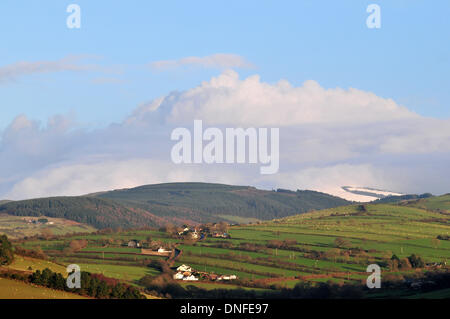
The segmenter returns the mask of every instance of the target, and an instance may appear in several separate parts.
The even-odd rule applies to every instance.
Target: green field
[[[99,273],[111,278],[120,279],[127,281],[133,281],[137,280],[141,278],[145,275],[155,275],[159,273],[151,268],[145,267],[138,267],[117,265],[103,264],[96,264],[76,263],[81,267],[81,271],[85,271],[93,273]]]
[[[33,286],[19,281],[1,278],[0,279],[0,299],[86,299],[88,298],[79,295],[61,291],[40,287]]]
[[[36,220],[39,218],[37,217],[4,215],[0,214],[0,234],[6,234],[10,239],[21,238],[28,236],[40,235],[45,232],[55,235],[62,235],[70,233],[88,233],[96,231],[94,227],[59,218],[52,218],[44,217],[50,222],[45,224],[34,224],[27,221],[30,220]]]
[[[446,194],[446,195],[424,199],[419,200],[408,203],[408,205],[417,207],[429,210],[441,210],[450,211],[450,194]]]
[[[24,271],[32,271],[41,270],[48,268],[54,272],[60,273],[64,276],[67,276],[66,267],[54,263],[50,261],[37,259],[34,258],[18,256],[16,255],[13,263],[7,267],[15,270]]]
[[[361,284],[367,277],[366,269],[369,264],[376,263],[382,265],[382,273],[395,275],[410,274],[412,269],[390,269],[388,265],[393,254],[402,259],[414,254],[419,256],[427,263],[445,263],[450,257],[450,240],[436,240],[437,235],[447,235],[450,231],[450,214],[435,209],[418,208],[416,201],[412,203],[351,205],[287,217],[282,219],[230,227],[231,240],[211,237],[190,244],[157,230],[127,230],[105,234],[94,233],[83,236],[73,236],[61,239],[24,241],[20,244],[27,248],[40,247],[56,262],[65,265],[74,263],[80,265],[82,270],[101,274],[137,285],[140,278],[146,275],[158,276],[160,271],[148,265],[155,259],[165,260],[161,257],[140,255],[140,249],[124,247],[129,239],[144,240],[149,237],[159,242],[174,244],[183,252],[172,266],[188,264],[198,271],[227,275],[233,274],[246,282],[242,287],[254,282],[267,289],[270,285],[292,288],[299,282],[308,281],[313,283],[328,282]],[[196,282],[179,282],[183,286],[192,285],[207,289],[234,287],[241,285],[231,282],[227,284],[200,281]],[[86,239],[89,245],[77,252],[65,252],[71,240]],[[18,260],[13,267],[27,269],[27,264]],[[447,200],[432,198],[433,203],[438,202],[446,206]],[[112,243],[102,247],[104,241]],[[338,237],[343,245],[336,242]]]

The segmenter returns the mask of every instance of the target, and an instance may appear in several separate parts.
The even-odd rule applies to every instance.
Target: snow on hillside
[[[360,202],[368,202],[376,200],[382,198],[390,196],[399,196],[403,195],[402,193],[394,192],[365,187],[342,186],[339,195],[335,194],[345,199]]]

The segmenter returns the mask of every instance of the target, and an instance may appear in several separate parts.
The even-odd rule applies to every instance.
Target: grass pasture
[[[60,273],[64,276],[68,275],[65,267],[50,261],[32,258],[28,257],[24,257],[16,255],[14,262],[10,265],[8,267],[15,270],[24,271],[29,271],[33,272],[37,270],[41,270],[48,268],[54,272]]]
[[[66,292],[62,291],[55,290],[42,287],[38,287],[19,281],[2,278],[0,278],[0,299],[86,299],[88,298],[79,295]]]
[[[70,233],[89,233],[96,230],[94,227],[60,218],[53,218],[45,217],[50,222],[45,224],[34,224],[27,221],[30,220],[36,220],[39,218],[37,217],[16,216],[0,214],[0,234],[4,234],[8,236],[8,238],[14,239],[32,236],[41,234],[45,231],[49,231],[55,235],[62,235]]]
[[[120,265],[102,264],[77,263],[80,267],[82,271],[86,271],[88,272],[102,274],[107,277],[123,280],[129,282],[133,282],[141,278],[146,275],[155,275],[160,274],[152,268],[146,267],[140,267]]]
[[[160,271],[147,265],[153,260],[165,258],[140,255],[140,249],[125,247],[127,241],[132,239],[145,240],[150,237],[154,240],[166,243],[175,243],[182,253],[173,266],[188,264],[198,271],[229,275],[234,274],[245,283],[256,282],[277,286],[291,288],[300,281],[348,283],[362,283],[367,277],[366,269],[369,264],[380,263],[383,273],[406,274],[410,269],[391,271],[386,266],[393,253],[402,259],[414,254],[419,255],[426,263],[445,262],[450,258],[450,241],[435,239],[439,235],[444,235],[450,233],[450,215],[442,212],[408,205],[367,204],[363,205],[353,205],[317,211],[270,221],[232,226],[229,230],[230,239],[208,238],[193,243],[176,238],[158,230],[133,230],[103,234],[94,233],[84,236],[74,236],[62,239],[25,241],[22,245],[27,248],[40,246],[55,261],[65,265],[74,263],[79,265],[82,270],[97,273],[134,284],[145,275],[158,276]],[[238,287],[238,283],[180,282],[182,286],[192,285],[207,289]],[[76,239],[87,239],[88,246],[79,251],[69,253],[65,251],[70,241]],[[18,260],[15,267],[27,268],[27,262]],[[283,241],[290,244],[276,246]],[[105,241],[113,244],[101,246]],[[337,238],[341,240],[342,244],[338,244]]]

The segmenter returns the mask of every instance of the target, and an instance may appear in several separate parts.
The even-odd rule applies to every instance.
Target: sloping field
[[[444,212],[402,205],[375,204],[351,205],[317,211],[256,224],[234,226],[229,229],[230,239],[206,237],[203,241],[190,242],[164,232],[153,230],[133,230],[83,236],[88,242],[88,246],[80,251],[73,253],[64,253],[64,249],[72,239],[80,239],[79,235],[62,240],[36,241],[25,243],[26,247],[40,246],[53,258],[62,264],[77,263],[83,270],[95,273],[102,273],[106,276],[137,284],[137,280],[146,275],[157,276],[160,272],[147,257],[135,255],[140,250],[123,246],[129,240],[134,239],[145,240],[150,236],[152,241],[176,245],[182,252],[174,265],[186,264],[201,272],[214,273],[218,275],[237,275],[240,280],[257,284],[244,286],[256,288],[273,285],[292,287],[299,281],[323,282],[332,281],[337,282],[362,283],[367,277],[366,269],[369,264],[375,263],[380,265],[384,274],[403,275],[415,270],[410,266],[390,269],[391,258],[394,254],[403,260],[414,254],[420,256],[425,263],[435,263],[444,264],[450,257],[450,241],[437,239],[437,235],[444,235],[450,232],[450,216]],[[188,283],[200,287],[210,283],[200,281]],[[112,243],[102,247],[104,241]],[[229,283],[237,285],[238,281]]]
[[[424,199],[421,199],[407,203],[408,206],[413,206],[425,209],[432,210],[445,210],[449,212],[450,212],[450,194],[446,194],[446,195],[436,197],[432,197]]]
[[[15,270],[24,271],[28,271],[33,272],[37,270],[43,270],[46,268],[48,268],[54,272],[61,273],[65,277],[67,274],[65,267],[50,261],[37,259],[28,257],[24,257],[16,255],[14,262],[7,267]]]
[[[46,218],[49,222],[44,224],[40,223],[35,224],[29,221],[38,220],[38,217],[20,216],[16,216],[0,214],[0,234],[4,234],[8,236],[8,238],[13,239],[22,238],[28,236],[40,235],[44,232],[48,232],[54,235],[62,235],[70,233],[90,233],[96,231],[94,227],[69,220],[60,218]]]
[[[50,289],[43,287],[39,287],[30,285],[20,281],[12,280],[8,279],[0,278],[0,299],[86,299],[88,298],[79,295],[57,290]]]

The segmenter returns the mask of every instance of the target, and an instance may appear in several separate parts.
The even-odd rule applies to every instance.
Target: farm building
[[[198,281],[198,278],[192,275],[191,275],[187,277],[185,277],[181,280],[188,281]]]
[[[184,264],[180,266],[177,269],[178,272],[192,272],[192,268],[189,266]]]
[[[213,281],[217,280],[218,276],[215,274],[210,274],[209,277],[209,279]]]
[[[232,237],[227,233],[221,233],[215,232],[217,233],[213,233],[212,236],[212,237],[217,238],[225,238],[229,239]]]
[[[185,276],[181,273],[177,273],[173,275],[173,279],[178,280],[182,280],[184,277]]]
[[[181,235],[179,236],[187,234],[190,230],[188,227],[185,227],[182,231],[178,232],[178,235]]]
[[[129,247],[134,247],[132,248],[140,247],[141,245],[139,241],[137,240],[130,240],[127,245]]]
[[[226,281],[231,280],[236,280],[237,278],[237,276],[235,275],[223,275],[217,278],[218,281],[222,280]]]

